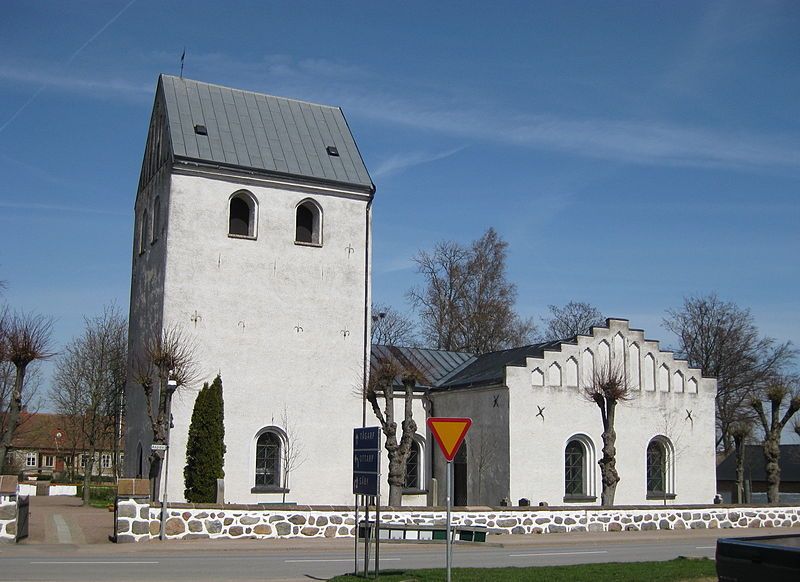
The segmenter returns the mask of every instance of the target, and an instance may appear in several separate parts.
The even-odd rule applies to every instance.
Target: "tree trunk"
[[[780,468],[779,462],[780,452],[779,446],[780,442],[780,431],[770,431],[766,436],[763,447],[766,464],[766,469],[768,485],[767,495],[769,504],[774,505],[779,504]]]
[[[84,471],[83,486],[83,505],[88,505],[90,500],[90,494],[91,478],[93,470],[95,453],[95,448],[92,446],[89,451],[89,453]]]
[[[3,474],[5,467],[7,452],[11,446],[12,442],[17,426],[22,407],[22,391],[26,369],[26,365],[15,365],[16,371],[15,381],[9,404],[5,430],[0,441],[0,474]]]
[[[744,474],[745,452],[746,450],[744,442],[744,438],[738,439],[737,437],[736,442],[736,497],[735,502],[738,504],[744,504]]]
[[[607,403],[607,410],[604,416],[604,432],[602,433],[603,447],[602,451],[603,455],[599,463],[601,470],[602,483],[601,504],[604,507],[610,507],[614,505],[615,490],[620,478],[616,468],[616,451],[615,447],[616,435],[614,428],[615,410],[616,403],[612,401]]]

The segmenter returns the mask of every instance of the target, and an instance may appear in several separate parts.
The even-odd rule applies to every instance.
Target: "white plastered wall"
[[[661,351],[657,342],[644,339],[643,331],[630,329],[626,320],[610,320],[608,328],[595,327],[593,336],[578,336],[577,345],[563,344],[561,351],[546,352],[543,358],[528,358],[526,367],[508,367],[506,380],[509,390],[511,499],[529,498],[533,504],[543,501],[551,505],[564,505],[564,448],[572,436],[583,435],[592,443],[594,452],[589,478],[590,494],[597,497],[596,504],[600,503],[601,482],[599,468],[596,463],[602,456],[602,423],[599,407],[583,397],[581,378],[588,377],[588,364],[610,354],[613,363],[623,362],[633,387],[631,400],[617,406],[616,423],[617,468],[621,478],[616,490],[615,505],[664,504],[664,499],[646,499],[646,448],[651,439],[660,435],[669,439],[674,450],[670,474],[671,488],[675,495],[668,504],[712,503],[715,494],[714,417],[715,379],[702,378],[700,370],[688,368],[686,361],[676,360],[671,352]],[[644,382],[645,359],[653,357],[654,382]],[[571,357],[577,364],[577,381],[567,370]],[[554,365],[561,370],[561,385],[557,385],[558,373]]]
[[[225,497],[228,502],[281,502],[281,493],[253,493],[256,435],[270,425],[298,434],[306,461],[291,474],[286,500],[304,503],[351,503],[352,428],[361,426],[361,404],[358,392],[364,360],[365,253],[367,196],[264,183],[231,181],[230,177],[173,174],[169,204],[168,252],[165,269],[163,325],[179,325],[197,341],[197,355],[203,379],[210,382],[218,371],[222,374],[226,430]],[[199,384],[178,392],[173,402],[174,427],[172,431],[169,476],[169,499],[182,500],[187,432]],[[228,197],[243,188],[257,199],[257,236],[254,240],[228,237]],[[322,247],[294,244],[295,206],[310,196],[322,207]],[[283,426],[281,418],[285,407],[293,427]]]

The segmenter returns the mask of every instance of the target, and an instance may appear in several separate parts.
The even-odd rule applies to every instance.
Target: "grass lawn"
[[[707,578],[716,579],[715,561],[708,559],[679,559],[663,562],[608,563],[559,566],[516,568],[453,568],[451,579],[455,582],[508,582],[527,581],[536,582],[637,582],[641,581],[656,582],[668,582]],[[437,582],[446,580],[445,568],[418,570],[388,570],[380,576],[379,580],[389,582]],[[330,582],[355,582],[365,580],[360,577],[347,575],[333,578]]]

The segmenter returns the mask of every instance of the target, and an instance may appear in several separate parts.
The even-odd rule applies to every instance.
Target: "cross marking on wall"
[[[689,420],[689,421],[693,422],[692,411],[693,410],[686,409],[687,416],[686,416],[685,420]]]
[[[350,335],[350,331],[349,331],[346,326],[345,329],[341,330],[340,331],[344,338],[346,338]]]
[[[196,309],[190,318],[196,328],[197,324],[202,318],[197,311]]]
[[[546,407],[537,405],[538,411],[538,412],[536,415],[536,417],[541,417],[543,422],[545,419],[544,415],[543,413]]]
[[[495,395],[493,399],[493,407],[495,408],[499,407],[499,401],[498,403],[499,397],[499,395]]]
[[[355,249],[351,246],[353,245],[348,244],[348,246],[344,249],[347,251],[348,255],[348,258],[353,252],[354,254]]]
[[[294,327],[294,329],[298,334],[304,332],[303,327],[300,326],[299,323]]]

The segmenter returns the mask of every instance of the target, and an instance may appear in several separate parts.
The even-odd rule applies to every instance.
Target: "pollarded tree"
[[[630,389],[623,366],[614,365],[610,362],[601,362],[594,371],[589,382],[584,388],[584,395],[590,401],[595,403],[600,409],[603,427],[602,438],[603,442],[602,457],[598,462],[601,469],[602,486],[601,505],[605,507],[613,506],[616,487],[621,478],[616,468],[616,450],[615,446],[616,438],[615,425],[617,405],[630,399]]]
[[[568,339],[580,334],[588,334],[593,326],[601,326],[605,324],[605,318],[601,312],[590,303],[571,301],[561,307],[554,305],[549,305],[550,317],[542,318],[545,328],[541,338],[545,341],[551,341]]]
[[[184,470],[185,486],[185,496],[188,501],[194,503],[216,503],[217,479],[224,478],[224,456],[226,449],[224,442],[224,403],[221,377],[218,375],[210,386],[206,382],[195,400],[188,436],[186,456],[187,462]]]
[[[26,384],[26,374],[31,363],[47,359],[55,355],[50,350],[53,321],[52,318],[34,314],[27,314],[19,312],[6,317],[0,342],[0,357],[14,366],[14,380],[5,417],[5,423],[2,435],[0,435],[0,473],[3,472],[8,450],[18,427],[24,399],[24,388]]]
[[[160,333],[146,338],[134,365],[133,379],[142,389],[145,397],[146,409],[152,432],[154,444],[166,445],[171,418],[169,407],[170,401],[168,386],[171,382],[177,391],[194,383],[198,380],[198,367],[196,359],[196,344],[180,327],[173,325],[163,329]],[[148,460],[152,494],[155,499],[160,491],[161,469],[165,455],[164,450],[151,450]]]
[[[745,421],[740,421],[731,427],[730,432],[734,442],[736,466],[736,492],[735,503],[742,504],[745,502],[744,488],[744,471],[747,439],[752,436],[752,423]]]
[[[751,405],[756,413],[764,431],[764,438],[763,449],[765,460],[768,485],[768,503],[774,505],[779,503],[780,474],[780,444],[782,430],[795,413],[800,409],[800,394],[791,394],[789,388],[784,384],[773,384],[764,393],[764,397],[770,402],[770,419],[766,416],[761,398],[752,398]],[[787,396],[789,397],[788,405],[781,416],[781,409]]]
[[[389,506],[402,506],[402,492],[406,478],[406,465],[417,426],[412,414],[413,390],[416,385],[416,376],[411,373],[401,373],[399,369],[393,362],[384,361],[371,376],[365,390],[365,398],[370,403],[385,436],[385,446],[389,459],[388,481],[389,485]],[[394,399],[394,382],[399,375],[403,386],[404,414],[401,423],[401,433],[398,441],[398,426],[395,418]],[[379,398],[384,399],[384,409],[381,410]]]

